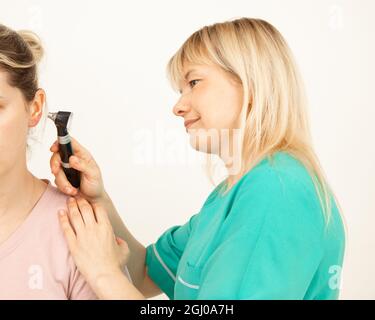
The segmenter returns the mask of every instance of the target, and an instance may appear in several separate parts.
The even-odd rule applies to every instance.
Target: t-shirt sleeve
[[[154,244],[150,244],[146,249],[146,263],[148,275],[170,299],[173,299],[174,293],[174,286],[176,279],[176,274],[178,265],[192,231],[197,215],[197,214],[190,218],[188,222],[181,226],[174,226],[165,231]]]
[[[311,200],[312,194],[295,181],[281,179],[272,173],[266,173],[264,178],[244,184],[238,198],[234,203],[228,218],[231,227],[223,240],[214,252],[202,270],[201,277],[201,286],[198,293],[198,299],[302,299],[322,258],[322,218]]]

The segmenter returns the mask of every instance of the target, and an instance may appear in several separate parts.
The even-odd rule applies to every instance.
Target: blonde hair
[[[27,103],[31,102],[34,98],[36,93],[39,88],[38,73],[38,66],[44,55],[44,50],[40,38],[34,33],[32,31],[26,30],[15,31],[4,25],[0,24],[0,70],[7,73],[7,80],[10,85],[17,88],[21,91],[25,101]],[[38,135],[35,127],[29,130],[27,146],[28,156],[30,156],[30,146],[34,143],[39,141]],[[43,125],[46,121],[42,121]],[[43,131],[44,127],[40,129]]]
[[[318,159],[313,149],[306,108],[307,102],[302,80],[290,49],[280,32],[268,22],[258,19],[242,18],[231,21],[205,26],[191,35],[169,61],[167,67],[167,73],[173,87],[177,89],[183,77],[183,68],[185,63],[208,64],[213,64],[217,65],[240,81],[243,88],[243,103],[241,114],[242,139],[241,148],[241,168],[231,181],[227,179],[225,184],[226,192],[230,190],[236,181],[265,157],[271,157],[276,151],[285,151],[301,161],[311,175],[323,212],[328,221],[331,211],[331,192]]]
[[[8,80],[9,84],[20,89],[23,94],[25,99],[29,102],[33,99],[38,88],[38,79],[37,66],[43,56],[44,51],[39,38],[35,33],[27,30],[22,30],[17,32],[3,25],[0,25],[0,70],[6,71],[8,75]]]

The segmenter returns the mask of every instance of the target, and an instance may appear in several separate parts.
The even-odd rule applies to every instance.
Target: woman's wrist
[[[96,294],[99,299],[108,300],[117,300],[124,299],[122,300],[142,299],[146,299],[141,293],[129,280],[120,269],[116,269],[111,272],[107,272],[100,275],[96,276],[95,280],[90,281],[94,283],[92,288]]]
[[[101,293],[105,292],[109,289],[106,287],[110,287],[111,283],[122,278],[123,275],[120,269],[115,269],[113,270],[108,270],[108,271],[95,274],[87,276],[87,280],[89,284],[90,284],[92,288],[100,297]]]
[[[102,206],[107,207],[111,202],[111,200],[105,189],[103,189],[103,190],[99,195],[94,198],[89,199],[91,204],[99,204]]]

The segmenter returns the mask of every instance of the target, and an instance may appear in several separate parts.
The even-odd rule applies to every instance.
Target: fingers
[[[66,239],[69,247],[72,252],[75,248],[76,244],[76,236],[73,229],[72,228],[66,211],[64,210],[60,210],[59,213],[59,218],[60,224]]]
[[[84,227],[84,222],[82,216],[80,212],[76,201],[74,198],[70,198],[68,201],[69,217],[70,222],[76,234],[80,234],[79,233]]]
[[[82,146],[73,138],[71,136],[71,142],[73,150],[74,155],[69,158],[69,163],[71,167],[81,172],[88,179],[93,181],[101,178],[100,170],[94,159],[88,151]],[[51,158],[50,164],[51,168],[51,172],[56,176],[59,171],[59,168],[61,168],[61,160],[60,156],[58,152],[59,148],[58,142],[56,140],[49,150],[54,153]],[[63,179],[63,181],[59,181],[59,178],[58,180],[65,188],[66,186],[67,179]]]
[[[74,187],[71,184],[68,180],[63,170],[61,168],[55,177],[55,183],[58,188],[65,193],[69,195],[74,196],[78,194],[78,190]]]
[[[59,190],[64,193],[71,196],[74,196],[78,194],[78,190],[70,184],[70,183],[66,177],[66,176],[64,172],[61,168],[55,175],[55,181],[54,181]]]
[[[71,167],[81,172],[90,180],[95,180],[100,178],[100,171],[92,157],[89,161],[78,157],[74,155],[72,155],[69,159],[69,163]]]
[[[84,159],[87,159],[91,157],[91,156],[88,150],[81,145],[76,139],[70,136],[73,153],[80,157]],[[50,150],[52,152],[58,152],[59,150],[59,144],[57,140],[51,145]]]
[[[80,212],[84,222],[87,227],[96,223],[94,212],[90,204],[85,199],[81,197],[77,197],[76,199],[78,206]]]
[[[59,148],[58,142],[57,140],[51,145],[50,150],[52,152],[58,152]]]
[[[52,174],[54,174],[58,172],[58,171],[61,167],[61,158],[58,152],[54,152],[51,157],[50,160],[50,166]]]
[[[55,153],[51,156],[50,163],[51,171],[52,173],[55,177],[55,183],[59,190],[64,193],[70,195],[76,195],[78,192],[78,190],[72,186],[66,177],[66,176],[61,165],[61,159],[59,153]]]
[[[73,151],[73,153],[77,155],[80,158],[86,161],[88,161],[93,158],[92,157],[89,151],[78,142],[75,138],[71,137],[71,143]]]

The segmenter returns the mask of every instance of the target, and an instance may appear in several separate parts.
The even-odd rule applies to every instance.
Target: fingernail
[[[60,216],[64,216],[65,215],[65,211],[63,210],[59,210],[58,212]]]
[[[72,197],[70,197],[69,200],[70,203],[72,203],[76,200]]]

